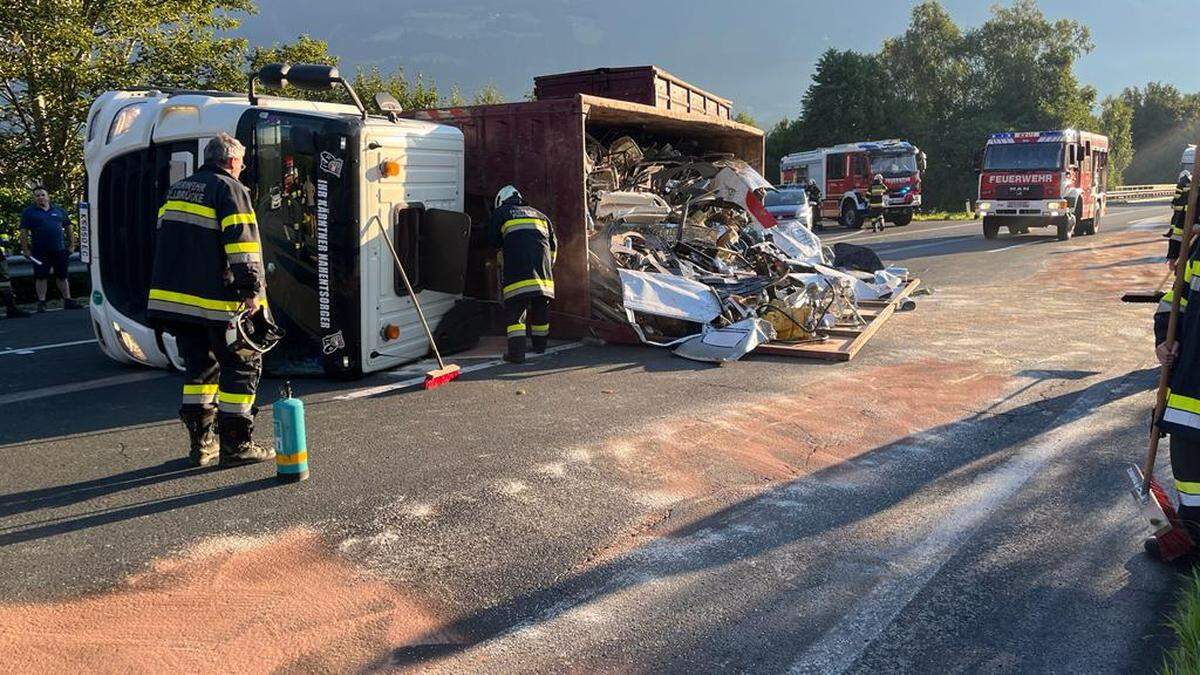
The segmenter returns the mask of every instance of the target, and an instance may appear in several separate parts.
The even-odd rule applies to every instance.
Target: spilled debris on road
[[[589,135],[586,164],[592,312],[595,318],[628,324],[643,344],[671,348],[683,358],[716,363],[737,360],[763,343],[799,345],[824,342],[830,328],[862,327],[868,322],[859,311],[861,301],[887,300],[907,283],[907,269],[886,267],[869,248],[840,243],[830,250],[800,221],[778,221],[763,207],[763,195],[775,189],[750,165],[729,155],[690,155],[668,144],[642,144],[626,134],[606,144]]]

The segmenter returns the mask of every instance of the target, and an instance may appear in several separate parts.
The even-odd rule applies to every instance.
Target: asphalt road
[[[324,670],[412,668],[448,672],[674,671],[839,672],[1152,672],[1170,639],[1163,625],[1180,570],[1153,563],[1140,552],[1145,529],[1126,491],[1123,465],[1141,455],[1154,383],[1149,307],[1118,303],[1122,290],[1154,287],[1164,272],[1166,205],[1113,207],[1099,235],[1063,242],[1038,234],[984,241],[978,221],[918,223],[879,234],[829,229],[822,239],[871,245],[888,262],[906,266],[931,289],[914,311],[898,314],[852,363],[835,365],[756,355],[721,368],[687,362],[659,349],[577,345],[521,367],[488,366],[486,348],[461,380],[428,393],[403,389],[404,374],[380,374],[356,383],[297,382],[308,407],[312,480],[278,487],[268,466],[221,471],[186,468],[175,375],[111,364],[91,344],[86,312],[54,312],[0,325],[0,570],[0,670]]]

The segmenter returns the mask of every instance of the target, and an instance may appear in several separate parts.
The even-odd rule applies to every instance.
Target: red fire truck
[[[859,228],[867,213],[867,191],[875,174],[881,174],[889,191],[885,199],[885,220],[900,226],[909,224],[917,207],[921,205],[921,173],[925,168],[925,155],[911,143],[899,140],[846,143],[832,147],[789,154],[781,159],[781,184],[801,184],[813,179],[822,191],[819,209],[813,209],[813,223],[819,223],[821,218],[837,219],[844,227]]]
[[[1054,227],[1059,240],[1069,240],[1074,234],[1087,235],[1096,233],[1106,209],[1109,142],[1103,135],[1068,129],[1054,131],[997,133],[990,136],[977,161],[979,184],[977,211],[982,217],[984,238],[995,239],[1001,227],[1007,227],[1011,234],[1026,234],[1030,227]]]

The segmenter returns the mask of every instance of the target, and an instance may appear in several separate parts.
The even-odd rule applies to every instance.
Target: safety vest
[[[1185,283],[1180,301],[1180,315],[1177,327],[1177,339],[1180,344],[1180,351],[1172,371],[1166,407],[1160,422],[1160,428],[1170,434],[1178,434],[1196,441],[1200,441],[1200,312],[1186,312],[1190,294],[1200,291],[1200,262],[1195,254],[1195,247],[1185,270]],[[1163,302],[1159,306],[1158,313],[1169,312],[1172,294],[1168,293]]]
[[[868,191],[868,198],[869,206],[873,208],[882,208],[884,205],[884,198],[887,192],[887,187],[881,184],[872,183]]]
[[[489,240],[503,251],[502,299],[506,301],[520,297],[537,296],[554,297],[553,265],[556,255],[557,245],[553,224],[545,214],[516,200],[511,200],[492,213],[488,228]]]
[[[155,254],[146,315],[157,322],[224,323],[242,309],[246,300],[256,297],[264,298],[265,290],[261,241],[248,189],[226,172],[215,165],[205,164],[192,175],[172,185],[158,214]]]

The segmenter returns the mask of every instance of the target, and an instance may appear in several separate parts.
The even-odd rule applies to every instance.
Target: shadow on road
[[[510,599],[439,628],[440,635],[459,635],[465,643],[447,645],[438,634],[414,641],[423,645],[396,649],[366,670],[380,670],[425,664],[466,650],[476,644],[501,637],[513,629],[529,630],[564,613],[610,595],[660,579],[717,569],[803,540],[819,537],[868,519],[905,501],[921,488],[965,466],[1015,448],[1041,434],[1092,412],[1081,410],[1065,415],[1080,397],[1102,393],[1104,403],[1120,400],[1153,388],[1155,369],[1149,369],[1094,382],[1084,389],[1033,402],[999,414],[953,422],[920,434],[925,445],[952,444],[957,448],[975,448],[966,452],[938,452],[936,447],[927,447],[919,464],[908,461],[915,439],[908,438],[880,447],[851,460],[777,486],[664,535],[610,561],[563,579],[560,583]],[[861,491],[848,501],[843,486],[859,468],[857,464],[872,465],[878,489]],[[1076,371],[1039,373],[1028,373],[1037,380],[1085,378],[1090,374]],[[815,510],[804,506],[833,499],[845,508]],[[919,472],[918,480],[912,480],[913,472]]]

